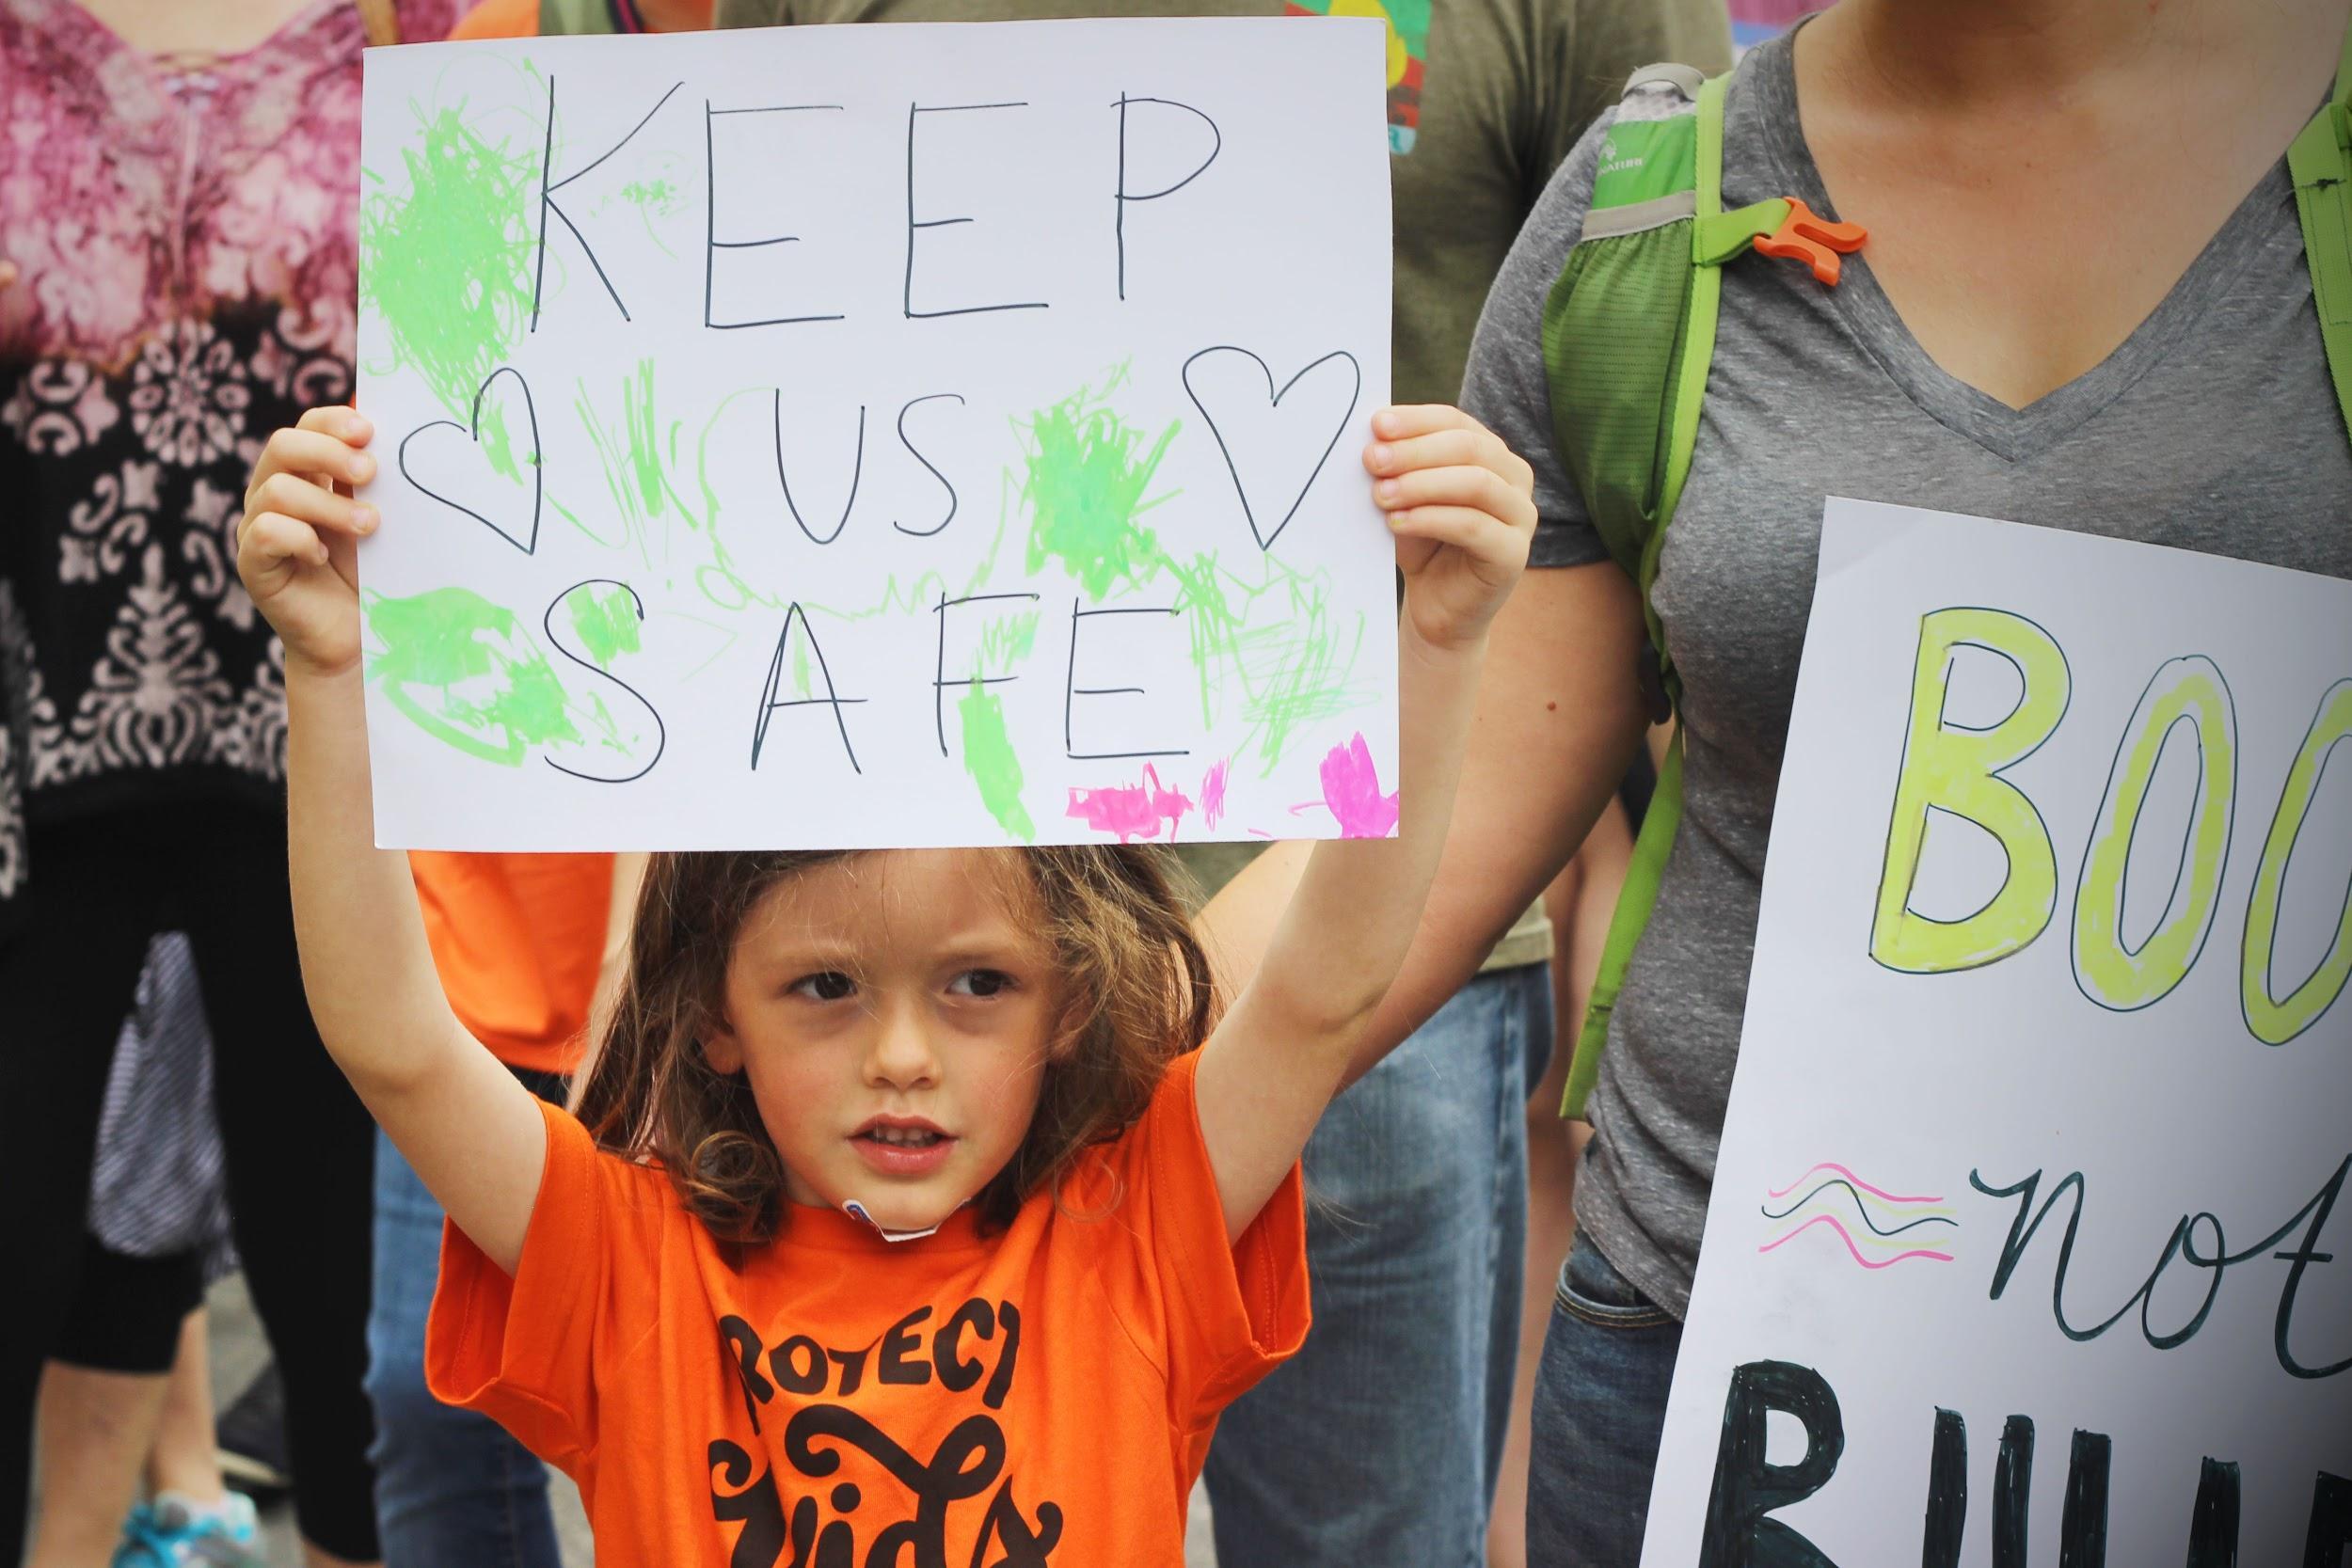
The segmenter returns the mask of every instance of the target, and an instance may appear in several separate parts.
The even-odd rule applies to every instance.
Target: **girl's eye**
[[[977,969],[960,974],[950,984],[949,990],[953,994],[981,998],[994,997],[1014,985],[1012,977],[1002,972],[987,969]]]
[[[851,977],[838,972],[824,972],[806,976],[795,982],[790,989],[791,993],[818,1002],[833,1002],[846,999],[855,991],[855,983]]]

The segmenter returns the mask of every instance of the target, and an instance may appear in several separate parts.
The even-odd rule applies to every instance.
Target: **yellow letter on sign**
[[[2181,983],[2200,956],[2214,920],[2227,861],[2233,819],[2237,742],[2233,702],[2220,669],[2205,657],[2192,656],[2170,660],[2161,667],[2126,726],[2086,856],[2077,894],[2074,929],[2074,969],[2078,986],[2094,1003],[2117,1011],[2152,1006]],[[2156,929],[2137,945],[2129,944],[2122,927],[2138,821],[2163,753],[2183,724],[2198,761],[2198,790],[2188,831],[2171,855],[2156,847],[2146,858],[2160,884],[2169,874],[2172,891]]]
[[[2056,861],[2047,828],[2030,800],[2000,775],[2048,740],[2068,709],[2072,677],[2063,653],[2043,628],[2011,612],[1956,607],[1923,616],[1903,763],[1895,799],[1871,942],[1872,958],[1887,968],[1914,974],[1946,973],[1992,963],[2027,945],[2046,928],[2056,906]],[[1978,911],[1955,921],[1934,920],[1909,907],[1931,809],[1964,817],[1996,837],[2008,857],[2007,872],[1998,892]],[[1949,724],[1945,714],[1955,649],[1977,647],[2005,658],[2017,670],[2024,689],[2010,715],[1986,729]]]
[[[2321,699],[2317,715],[2293,764],[2270,829],[2251,895],[2244,939],[2241,971],[2244,1014],[2251,1033],[2269,1045],[2283,1045],[2310,1027],[2335,1001],[2352,977],[2352,890],[2348,890],[2335,938],[2312,973],[2283,1000],[2275,999],[2273,965],[2280,906],[2289,862],[2317,793],[2327,760],[2336,745],[2352,739],[2352,680],[2338,681]]]

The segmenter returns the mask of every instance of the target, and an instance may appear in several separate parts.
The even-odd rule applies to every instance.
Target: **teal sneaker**
[[[112,1560],[112,1568],[269,1568],[260,1540],[255,1506],[249,1497],[229,1491],[218,1505],[199,1511],[191,1508],[186,1500],[170,1494],[135,1506],[124,1524],[122,1539]]]

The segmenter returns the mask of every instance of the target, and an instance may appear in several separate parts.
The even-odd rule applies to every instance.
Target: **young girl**
[[[376,514],[336,489],[373,477],[368,420],[333,406],[271,437],[246,497],[239,570],[286,647],[292,876],[305,977],[323,1039],[450,1217],[427,1365],[437,1394],[490,1414],[580,1482],[605,1560],[622,1564],[1176,1565],[1186,1500],[1221,1407],[1297,1346],[1309,1320],[1296,1157],[1332,1095],[1371,1063],[1362,1030],[1414,933],[1445,832],[1489,621],[1521,572],[1534,522],[1527,465],[1452,408],[1388,409],[1365,455],[1407,586],[1399,631],[1404,789],[1400,841],[1320,846],[1256,977],[1212,1031],[1207,966],[1152,851],[1127,847],[657,855],[645,879],[627,983],[576,1119],[537,1101],[462,1031],[437,984],[403,859],[373,849],[354,547]]]

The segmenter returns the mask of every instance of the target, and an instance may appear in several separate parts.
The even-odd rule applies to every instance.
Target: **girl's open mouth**
[[[864,1161],[877,1172],[887,1175],[920,1176],[937,1168],[949,1155],[957,1139],[920,1118],[874,1118],[850,1138]]]

